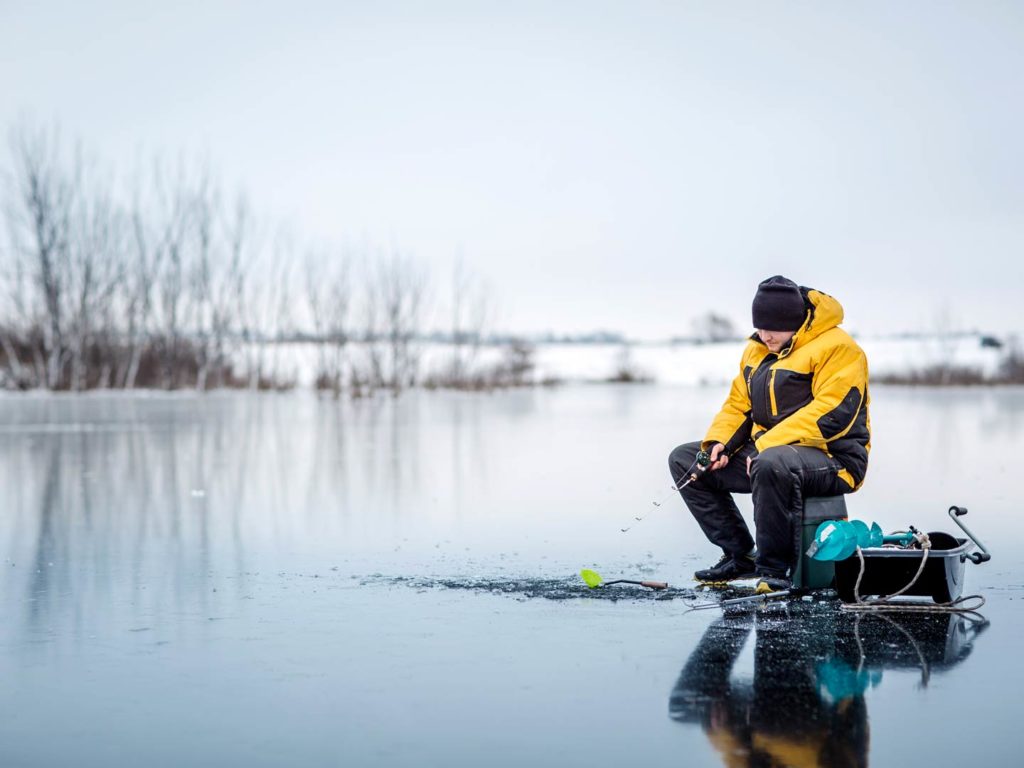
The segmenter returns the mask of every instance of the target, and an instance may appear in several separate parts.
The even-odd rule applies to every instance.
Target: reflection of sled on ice
[[[689,656],[671,692],[667,714],[677,722],[699,726],[727,765],[868,765],[869,743],[867,690],[882,685],[884,671],[919,669],[922,687],[927,686],[933,674],[949,672],[968,657],[987,620],[970,615],[866,614],[824,610],[798,602],[791,604],[783,621],[775,612],[755,612],[721,617],[711,623]],[[753,635],[753,676],[736,663]]]

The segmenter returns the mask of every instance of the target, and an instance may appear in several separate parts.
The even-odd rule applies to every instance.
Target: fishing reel
[[[694,462],[690,469],[687,484],[697,480],[711,466],[711,458],[710,453],[704,450],[700,450],[697,454]]]
[[[680,491],[691,483],[696,481],[707,471],[711,464],[711,457],[709,452],[701,449],[696,455],[694,462],[688,470],[685,482],[684,482],[675,489]]]

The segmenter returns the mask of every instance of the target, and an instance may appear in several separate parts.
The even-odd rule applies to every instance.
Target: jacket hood
[[[795,339],[799,341],[806,341],[814,338],[829,330],[838,326],[844,320],[844,311],[841,304],[833,297],[817,290],[801,287],[801,291],[804,295],[811,309],[809,318],[797,333]]]

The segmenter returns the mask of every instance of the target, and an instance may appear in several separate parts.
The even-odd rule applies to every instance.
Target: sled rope
[[[878,612],[956,613],[963,614],[975,614],[985,603],[985,598],[980,595],[963,596],[952,601],[944,603],[918,601],[906,602],[892,599],[905,593],[916,584],[922,573],[927,562],[931,544],[927,533],[915,533],[914,536],[922,550],[921,562],[913,578],[899,591],[874,599],[864,599],[860,594],[860,587],[866,568],[866,563],[860,546],[856,550],[860,565],[858,576],[854,586],[855,603],[841,605],[842,610],[849,611]]]

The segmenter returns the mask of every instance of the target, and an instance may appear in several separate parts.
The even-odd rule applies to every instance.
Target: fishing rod
[[[670,496],[680,491],[703,475],[711,465],[711,456],[707,451],[701,450],[697,453],[694,461],[683,476],[684,481],[680,486],[678,481],[674,482],[671,490],[666,492],[664,496],[658,501],[652,501],[653,507],[660,508]],[[642,522],[652,510],[649,510],[646,514],[633,517],[635,521]],[[624,533],[628,531],[634,526],[630,525],[619,530]]]

